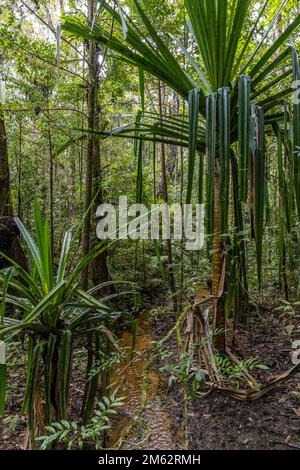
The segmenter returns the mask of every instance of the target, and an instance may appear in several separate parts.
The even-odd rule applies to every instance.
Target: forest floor
[[[216,391],[212,392],[210,396],[201,399],[197,398],[189,400],[188,417],[188,424],[189,446],[190,450],[235,449],[269,450],[280,449],[300,449],[300,372],[296,372],[285,382],[257,400],[251,402],[239,401]],[[269,367],[265,370],[257,369],[257,372],[251,371],[258,383],[263,384],[274,376],[291,368],[292,344],[293,339],[300,339],[300,323],[293,322],[293,334],[289,335],[291,323],[289,318],[279,318],[280,313],[271,309],[266,309],[259,315],[253,312],[249,316],[247,323],[239,324],[237,330],[245,357],[258,357],[261,363]],[[166,405],[175,424],[174,435],[178,434],[178,430],[182,430],[184,421],[182,392],[180,384],[176,384],[169,390]],[[162,338],[171,327],[169,316],[161,315],[151,322],[154,335],[158,338]],[[167,346],[176,355],[177,348],[176,341],[172,340]],[[286,328],[282,328],[283,321]]]
[[[188,436],[190,450],[214,449],[300,449],[300,373],[297,372],[275,389],[253,402],[240,402],[215,390],[209,397],[190,399],[188,409]],[[175,336],[164,345],[168,355],[167,359],[162,355],[148,373],[149,383],[145,407],[128,434],[122,437],[121,449],[141,448],[146,449],[185,449],[184,410],[182,387],[178,382],[168,388],[168,374],[160,371],[166,360],[173,363],[178,357],[177,342]],[[291,368],[292,340],[300,338],[300,322],[292,321],[293,329],[291,334],[291,318],[280,318],[280,312],[267,308],[259,314],[252,312],[246,323],[238,325],[237,331],[246,357],[256,357],[269,369],[252,371],[258,383],[264,384],[273,376]],[[143,351],[151,345],[153,341],[163,338],[174,324],[175,319],[169,313],[167,308],[157,308],[144,312],[138,322],[136,345],[137,360],[121,364],[119,377],[114,373],[113,382],[124,385],[126,405],[117,418],[109,435],[108,447],[114,445],[122,435],[122,433],[139,414],[141,402],[141,387],[143,372],[147,362]],[[26,430],[26,422],[21,410],[25,379],[24,374],[24,355],[20,352],[18,357],[14,358],[16,366],[10,376],[8,410],[0,423],[0,449],[22,449]],[[76,360],[78,366],[71,383],[70,412],[71,420],[79,416],[83,390],[84,362],[81,356],[84,352],[79,350]],[[129,349],[132,337],[128,331],[123,331],[121,339],[124,347]],[[281,328],[284,321],[286,328]]]

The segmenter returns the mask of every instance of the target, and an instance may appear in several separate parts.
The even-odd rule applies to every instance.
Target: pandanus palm
[[[107,248],[100,241],[77,265],[73,261],[75,244],[80,226],[73,233],[70,229],[65,235],[61,250],[58,266],[55,270],[50,239],[50,230],[48,222],[43,220],[39,206],[36,203],[34,213],[36,242],[32,237],[20,220],[15,220],[28,249],[30,268],[28,272],[15,262],[4,255],[12,266],[0,272],[0,338],[9,343],[13,336],[21,334],[27,339],[28,351],[26,388],[23,409],[28,416],[28,435],[32,438],[53,420],[67,419],[68,400],[73,361],[73,353],[78,337],[83,345],[84,338],[88,337],[88,359],[85,394],[83,401],[83,419],[85,423],[92,411],[94,401],[97,391],[100,372],[95,366],[101,359],[105,352],[105,345],[109,341],[114,348],[117,344],[109,327],[120,315],[107,305],[108,301],[122,294],[118,292],[102,297],[101,301],[94,296],[110,284],[119,284],[113,281],[101,284],[85,292],[78,287],[78,279],[81,272],[99,254]],[[0,416],[4,412],[6,372],[5,360],[0,362]],[[5,314],[7,303],[13,305],[18,311],[19,320]],[[126,292],[133,295],[135,291],[131,290]],[[128,281],[120,283],[124,285],[129,285]]]
[[[188,121],[173,117],[158,121],[156,116],[146,115],[153,123],[139,125],[139,139],[155,140],[189,146],[186,203],[191,202],[196,149],[206,152],[206,205],[207,233],[210,245],[213,249],[212,272],[212,292],[218,299],[215,310],[215,327],[225,327],[225,306],[229,312],[233,304],[240,314],[245,305],[242,294],[247,292],[247,276],[245,247],[241,234],[243,230],[243,216],[248,203],[256,246],[257,272],[258,282],[261,286],[264,211],[266,195],[265,168],[265,136],[268,128],[273,131],[278,143],[278,168],[282,227],[280,241],[281,264],[284,251],[284,233],[288,230],[290,208],[285,199],[286,181],[283,170],[282,143],[289,155],[292,186],[291,195],[300,211],[300,169],[297,148],[300,144],[299,105],[294,103],[292,113],[287,113],[286,104],[293,91],[292,82],[300,78],[297,52],[286,44],[300,24],[300,15],[295,16],[285,30],[271,43],[268,37],[270,27],[252,52],[260,22],[271,3],[267,0],[260,8],[249,0],[184,0],[188,16],[189,34],[194,40],[200,53],[201,65],[189,48],[173,37],[178,48],[184,53],[186,62],[192,71],[192,77],[188,74],[151,23],[138,0],[132,0],[141,20],[140,26],[121,9],[119,2],[103,3],[108,14],[114,16],[119,25],[111,35],[96,24],[88,25],[69,17],[62,27],[71,34],[96,41],[112,50],[125,61],[161,80],[188,101]],[[228,240],[228,228],[230,211],[234,214],[235,236],[229,266],[224,261]],[[125,127],[114,130],[114,135],[136,137],[136,128]],[[288,2],[284,0],[271,22],[271,26],[275,24],[282,9]],[[252,27],[248,32],[248,21],[253,12],[257,14]],[[225,338],[220,336],[217,342],[219,350],[224,350]],[[293,133],[286,133],[289,125]],[[279,91],[273,94],[275,84]]]

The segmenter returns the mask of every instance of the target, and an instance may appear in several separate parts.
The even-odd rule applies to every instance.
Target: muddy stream
[[[138,319],[135,348],[136,360],[131,362],[131,354],[132,336],[131,331],[124,331],[122,335],[121,342],[122,347],[126,349],[126,358],[123,363],[119,366],[117,371],[112,375],[111,382],[123,388],[119,395],[125,396],[125,404],[116,420],[113,424],[108,436],[108,448],[116,444],[125,428],[129,426],[133,419],[139,414],[141,402],[142,388],[142,378],[145,367],[147,363],[147,354],[139,356],[140,353],[150,346],[154,339],[151,333],[147,311]],[[180,444],[176,441],[181,440],[176,434],[173,420],[165,409],[164,402],[164,393],[162,385],[162,377],[160,372],[154,365],[148,372],[148,380],[147,401],[143,412],[136,425],[129,435],[125,437],[122,443],[121,449],[132,449],[137,448],[146,449],[173,449],[180,448]]]

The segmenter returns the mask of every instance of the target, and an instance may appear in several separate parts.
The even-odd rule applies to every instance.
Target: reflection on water
[[[173,421],[169,415],[164,409],[162,398],[162,391],[160,387],[160,373],[156,368],[149,369],[148,378],[149,385],[147,395],[147,402],[142,416],[139,420],[139,424],[131,435],[126,437],[121,449],[132,449],[137,446],[143,449],[159,449],[172,450],[178,448],[175,442]],[[141,402],[142,375],[147,362],[146,354],[139,357],[120,374],[122,370],[130,360],[130,355],[132,340],[131,332],[125,331],[122,336],[122,347],[127,348],[128,354],[125,363],[120,366],[119,370],[114,373],[110,382],[125,386],[121,394],[126,397],[126,404],[113,425],[108,437],[108,448],[118,441],[124,428],[136,417],[139,411]],[[135,349],[136,353],[141,352],[150,346],[153,339],[150,333],[150,327],[146,312],[138,321],[138,328]]]

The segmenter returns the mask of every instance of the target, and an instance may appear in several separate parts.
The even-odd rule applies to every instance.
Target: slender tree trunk
[[[93,156],[93,196],[95,196],[95,208],[103,203],[103,193],[102,176],[101,153],[101,144],[99,139],[94,141]],[[106,250],[101,253],[93,260],[92,265],[92,279],[94,284],[97,285],[104,282],[107,282],[109,278],[109,274],[107,264],[107,254]],[[95,116],[95,128],[99,128],[100,118],[100,111],[99,106],[97,106]],[[94,233],[96,232],[96,228],[95,227]]]
[[[92,217],[95,207],[102,203],[101,161],[100,142],[96,138],[95,140],[91,134],[88,140],[88,145],[86,157],[85,180],[85,208],[86,218],[84,223],[82,243],[82,256],[88,255],[92,241],[91,232],[94,228],[92,221]],[[93,131],[99,127],[99,72],[98,47],[95,42],[89,40],[88,49],[88,128]],[[102,252],[92,263],[92,271],[93,283],[98,284],[108,280],[108,272],[106,260],[106,253]],[[97,0],[89,0],[88,5],[88,18],[90,23],[92,23],[96,12],[97,4]],[[86,268],[82,273],[81,279],[82,287],[87,290],[89,277],[89,268]],[[91,207],[93,198],[96,196],[93,207]]]
[[[173,177],[176,166],[177,156],[178,150],[177,146],[173,145],[170,145],[170,154],[167,163],[167,171],[169,178]],[[178,114],[179,110],[179,103],[180,105],[178,93],[174,92],[173,91],[171,114],[174,115]]]
[[[78,148],[78,162],[79,182],[79,198],[80,210],[80,214],[82,217],[83,197],[83,176],[84,156],[84,148],[81,144]],[[85,124],[84,116],[82,114],[81,127],[83,128]],[[84,97],[82,100],[81,108],[81,112],[83,113],[84,111]],[[83,66],[84,68],[84,63]]]
[[[181,310],[183,305],[184,293],[184,239],[185,238],[181,237],[180,244],[180,291],[179,306],[179,310]],[[183,207],[184,201],[184,164],[183,166],[184,158],[184,150],[182,146],[180,148],[179,174],[180,172],[180,201],[181,207]],[[185,114],[186,106],[185,100],[183,98],[182,105],[183,115]],[[182,219],[182,233],[184,233],[184,222]],[[178,109],[179,112],[179,106]]]
[[[170,238],[166,240],[167,244],[168,270],[168,275],[170,290],[172,295],[173,301],[174,310],[177,311],[178,305],[176,287],[173,269],[173,256],[171,239]],[[168,203],[167,175],[166,170],[166,166],[165,145],[161,143],[160,176],[160,196],[162,200],[166,203]],[[162,119],[163,113],[163,100],[161,90],[161,85],[159,81],[158,91],[159,101],[159,108],[160,116]]]
[[[10,190],[10,178],[8,160],[7,140],[4,119],[1,114],[2,112],[0,108],[0,215],[12,217],[13,215]]]
[[[160,176],[159,193],[159,197],[166,202],[168,201],[167,179],[166,166],[166,160],[165,145],[161,143],[160,148],[161,149],[160,156]],[[164,96],[163,98],[161,82],[159,82],[158,90],[159,106],[160,117],[162,118],[163,114]]]
[[[71,221],[71,224],[74,220],[76,215],[76,156],[76,148],[77,147],[73,146],[71,148],[71,152],[69,153],[70,165],[70,189],[68,205],[68,217]]]
[[[10,189],[10,177],[8,159],[7,137],[6,136],[5,124],[1,108],[0,109],[0,251],[2,251],[8,256],[20,264],[25,269],[27,269],[27,264],[25,255],[19,241],[19,232],[13,219],[13,212]],[[0,257],[0,268],[4,268],[8,264],[6,260]]]
[[[91,221],[91,216],[92,212],[91,208],[93,189],[93,170],[94,140],[92,135],[89,135],[85,168],[85,217],[82,240],[82,257],[85,257],[88,253],[90,249]],[[95,110],[97,82],[98,78],[97,51],[96,43],[92,41],[89,41],[88,46],[88,95],[87,99],[88,111],[88,128],[92,131],[95,127]],[[88,0],[88,20],[91,25],[93,20],[97,4],[96,0]],[[81,280],[82,288],[86,290],[88,288],[89,274],[89,269],[88,267],[82,271]]]
[[[52,257],[54,253],[54,167],[53,150],[51,130],[50,116],[49,107],[49,96],[48,94],[47,103],[47,118],[48,122],[47,126],[48,126],[47,130],[48,136],[49,163],[49,183],[50,213],[50,227],[51,241],[51,245]]]
[[[181,237],[180,244],[180,289],[179,306],[179,310],[181,310],[183,305],[184,291],[184,241],[183,237]],[[183,203],[184,203],[183,199],[184,183],[184,172],[183,165],[184,151],[182,145],[180,148],[180,197],[181,207],[183,207]],[[184,229],[183,220],[182,223],[182,233],[184,233]]]
[[[22,121],[20,118],[19,129],[19,141],[18,170],[18,210],[17,215],[18,213],[18,218],[21,219],[22,217],[22,203],[21,194],[22,174]]]

